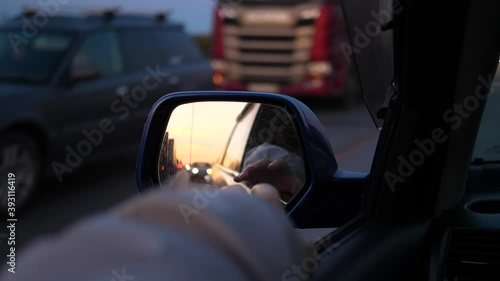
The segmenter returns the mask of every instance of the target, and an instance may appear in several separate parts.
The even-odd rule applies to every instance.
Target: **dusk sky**
[[[177,156],[184,163],[205,162],[214,163],[222,151],[236,122],[236,118],[247,104],[243,102],[197,102],[178,106],[173,112],[170,118],[167,129],[169,133],[169,138],[174,139],[176,144]]]
[[[59,2],[69,2],[60,6],[73,7],[91,8],[100,7],[120,7],[124,10],[155,11],[164,11],[170,9],[174,11],[172,15],[172,20],[179,22],[184,24],[189,33],[194,34],[207,34],[211,31],[212,11],[215,0],[125,0],[62,0]],[[23,6],[35,7],[39,7],[39,2],[51,2],[57,0],[0,0],[0,17],[8,15],[12,16],[18,14]]]

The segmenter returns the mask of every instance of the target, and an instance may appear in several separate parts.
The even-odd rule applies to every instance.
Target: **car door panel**
[[[170,87],[168,81],[169,75],[164,74],[169,72],[163,68],[158,73],[153,67],[147,67],[143,70],[135,71],[124,76],[126,83],[127,93],[117,99],[112,105],[113,112],[117,114],[118,118],[127,122],[127,127],[123,133],[123,137],[134,143],[138,143],[142,135],[143,127],[149,113],[155,101],[160,97],[169,92],[179,91],[177,87]]]
[[[112,110],[112,105],[123,86],[123,79],[121,75],[121,56],[115,33],[108,30],[91,32],[72,59],[67,71],[66,82],[59,87],[60,91],[49,107],[49,121],[55,129],[62,149],[68,150],[67,145],[74,150],[91,151],[82,153],[90,156],[103,152],[125,142],[119,137],[126,126]],[[80,81],[72,81],[72,74],[74,70],[89,64],[99,72],[99,77],[92,79]],[[107,48],[102,47],[104,44]]]
[[[426,238],[430,225],[430,221],[425,221],[404,225],[399,222],[373,218],[344,232],[348,233],[345,237],[341,237],[341,230],[336,234],[326,235],[327,239],[330,235],[331,239],[324,241],[321,249],[315,249],[315,255],[318,269],[312,276],[312,280],[322,281],[327,280],[340,280],[344,281],[365,280],[427,280],[427,270],[420,270],[428,268],[427,257],[430,254],[425,246]],[[284,280],[293,280],[294,275],[290,274]]]

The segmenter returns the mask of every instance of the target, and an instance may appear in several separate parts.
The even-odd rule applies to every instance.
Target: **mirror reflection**
[[[158,169],[161,188],[175,190],[203,188],[219,188],[229,185],[239,184],[250,190],[255,184],[264,183],[272,184],[279,192],[283,203],[287,202],[304,186],[305,176],[302,147],[299,136],[291,116],[286,109],[275,105],[239,102],[197,102],[178,106],[172,113],[166,128],[158,161]]]

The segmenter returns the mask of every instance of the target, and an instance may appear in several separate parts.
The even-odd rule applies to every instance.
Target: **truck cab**
[[[359,97],[359,91],[354,90],[357,80],[353,66],[350,66],[350,56],[342,53],[342,44],[350,44],[341,7],[339,1],[299,1],[295,0],[277,1],[255,1],[243,0],[237,2],[220,1],[215,7],[212,42],[212,67],[214,71],[213,82],[219,90],[255,91],[272,92],[301,97],[338,98],[345,100]]]

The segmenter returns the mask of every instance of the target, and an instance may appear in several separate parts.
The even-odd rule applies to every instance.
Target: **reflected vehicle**
[[[169,189],[179,184],[189,189],[200,183],[209,184],[215,187],[220,188],[230,185],[239,184],[250,190],[255,184],[264,183],[272,184],[277,187],[285,204],[305,185],[306,176],[302,156],[302,145],[291,114],[283,107],[270,104],[239,102],[199,102],[180,105],[174,109],[167,124],[163,139],[161,152],[159,159],[158,175],[162,188]],[[194,163],[185,167],[189,175],[181,173],[176,175],[169,174],[162,166],[163,159],[176,162]]]
[[[21,208],[40,181],[46,176],[55,175],[61,182],[75,170],[90,162],[111,156],[137,153],[144,123],[151,107],[158,98],[170,92],[181,90],[208,89],[212,87],[210,66],[180,25],[172,22],[163,14],[126,14],[112,10],[74,11],[68,15],[62,10],[27,39],[24,32],[27,24],[37,26],[37,19],[46,17],[45,11],[27,10],[19,17],[8,21],[0,25],[0,104],[4,105],[0,111],[0,174],[15,173],[17,178],[17,194],[16,207]],[[5,209],[7,204],[6,186],[3,182],[0,186],[0,210]],[[176,162],[163,166],[171,173],[175,173]]]
[[[212,173],[212,168],[210,164],[208,163],[199,163],[199,162],[191,165],[189,170],[190,174],[190,180],[196,182],[205,182],[210,183],[211,181],[210,176]]]

